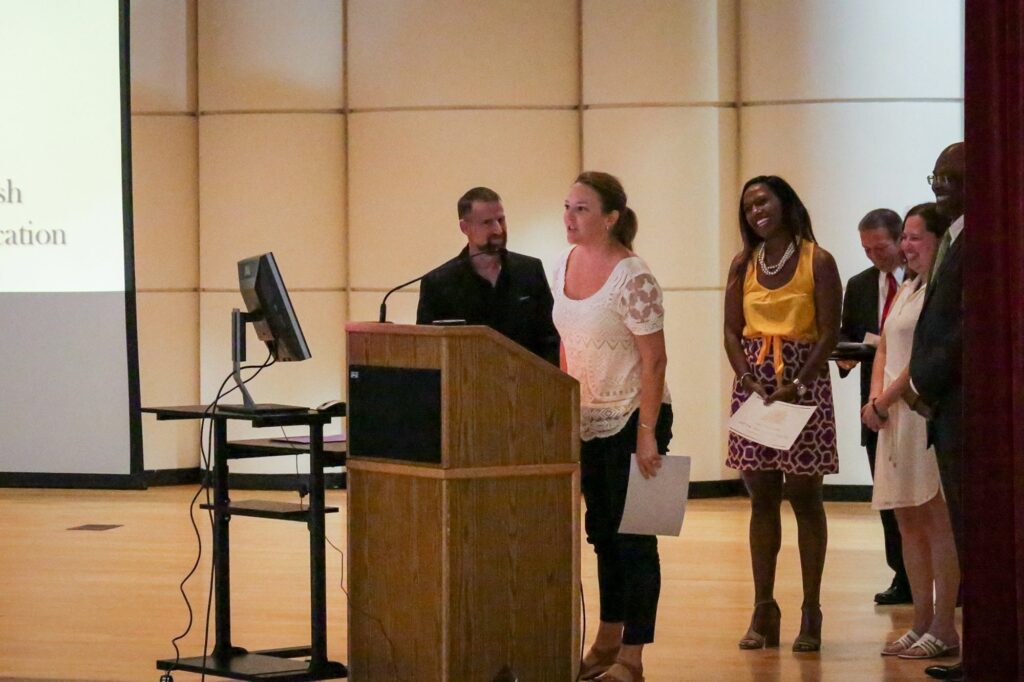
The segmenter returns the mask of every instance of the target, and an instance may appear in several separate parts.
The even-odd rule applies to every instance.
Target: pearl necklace
[[[795,246],[793,242],[790,242],[786,250],[778,263],[773,266],[767,266],[765,259],[765,244],[762,244],[758,257],[758,263],[762,272],[767,276],[773,276],[780,272],[785,265],[795,252]]]

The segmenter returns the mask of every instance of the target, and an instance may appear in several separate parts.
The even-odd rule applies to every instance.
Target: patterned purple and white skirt
[[[729,432],[727,466],[741,471],[764,470],[780,470],[787,474],[814,475],[834,474],[838,472],[837,443],[831,380],[826,367],[821,375],[808,383],[808,391],[798,404],[818,406],[790,451],[777,450],[748,440],[731,432]],[[742,342],[745,355],[755,377],[770,393],[776,389],[775,373],[770,351],[763,364],[756,364],[761,347],[765,341],[761,338],[743,338]],[[790,382],[809,357],[813,344],[783,339],[782,344],[784,382]],[[735,412],[750,394],[734,381],[731,403],[731,413]]]

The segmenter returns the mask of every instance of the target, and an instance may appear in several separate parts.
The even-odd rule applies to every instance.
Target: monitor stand
[[[250,314],[241,312],[238,308],[232,310],[232,346],[233,376],[236,386],[243,398],[243,404],[225,405],[217,404],[217,410],[233,414],[252,415],[291,414],[309,411],[307,407],[269,403],[258,404],[254,402],[240,374],[241,363],[245,360],[245,325],[251,318]]]

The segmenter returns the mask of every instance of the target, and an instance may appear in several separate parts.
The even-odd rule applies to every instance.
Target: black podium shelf
[[[159,670],[177,670],[218,676],[231,679],[254,681],[259,680],[272,680],[276,682],[307,682],[343,678],[347,676],[347,667],[340,663],[328,661],[318,666],[311,666],[309,661],[296,659],[310,655],[310,647],[270,650],[251,653],[238,649],[227,655],[200,656],[180,659],[176,664],[175,659],[158,660],[156,665]]]
[[[246,500],[242,501],[233,501],[227,505],[208,504],[204,503],[199,506],[203,509],[221,511],[230,516],[242,516],[295,521],[307,521],[311,518],[309,505],[296,503],[265,500]],[[324,513],[335,513],[339,511],[339,507],[324,507]]]

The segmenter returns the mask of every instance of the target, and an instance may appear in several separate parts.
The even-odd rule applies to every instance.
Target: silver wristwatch
[[[807,386],[797,378],[794,378],[793,383],[796,387],[798,397],[802,398],[807,394],[808,390]]]

